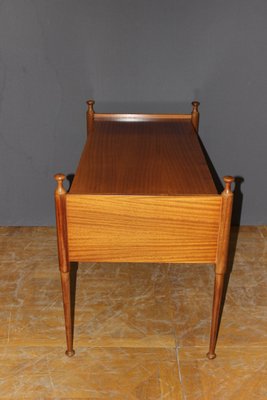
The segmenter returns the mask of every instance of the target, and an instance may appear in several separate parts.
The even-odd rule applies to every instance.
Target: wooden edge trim
[[[126,198],[142,198],[146,199],[149,198],[174,199],[172,198],[181,199],[186,199],[197,198],[195,199],[208,198],[206,199],[215,198],[220,199],[222,198],[222,194],[216,194],[218,193],[210,194],[175,194],[169,195],[165,194],[161,195],[157,194],[141,194],[143,193],[135,194],[122,194],[114,193],[116,194],[110,193],[72,193],[68,192],[67,194],[66,192],[66,198],[70,201],[72,201],[68,199],[75,197],[87,198],[85,197],[87,197],[91,199],[100,197],[107,198],[121,198],[119,197]]]
[[[184,119],[189,120],[191,119],[191,114],[125,114],[99,113],[95,113],[94,116],[94,120],[97,121],[120,121],[125,122],[138,121],[142,122],[143,121],[158,121],[162,120],[163,121]]]

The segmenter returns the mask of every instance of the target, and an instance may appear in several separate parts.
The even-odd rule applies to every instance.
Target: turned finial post
[[[67,218],[66,213],[66,191],[63,185],[64,180],[66,178],[64,174],[59,173],[54,176],[57,183],[57,186],[55,190],[55,199],[56,219],[57,233],[58,253],[59,267],[61,275],[61,279],[63,300],[65,320],[65,329],[66,333],[67,349],[65,353],[67,356],[71,357],[76,353],[73,349],[73,328],[71,304],[70,275],[70,266],[68,248]]]
[[[225,188],[223,192],[224,194],[228,194],[232,193],[231,186],[231,184],[235,181],[234,177],[230,176],[224,176],[223,181],[224,179],[225,184]]]
[[[95,101],[93,100],[88,100],[87,103],[88,107],[87,114],[87,135],[89,135],[89,133],[93,131],[94,115],[95,114],[94,107]]]
[[[90,114],[94,114],[94,110],[93,105],[94,107],[95,101],[93,100],[89,100],[87,101],[88,109],[88,113]]]
[[[191,118],[192,124],[196,132],[198,133],[199,121],[199,113],[198,108],[200,104],[198,101],[193,101],[192,104],[193,108],[191,114]]]
[[[54,176],[57,183],[57,186],[55,190],[55,200],[56,220],[57,230],[58,248],[59,266],[61,272],[69,272],[69,265],[67,249],[67,234],[66,211],[66,191],[63,184],[65,178],[64,174],[59,173]]]
[[[233,199],[233,193],[231,189],[231,185],[234,181],[233,176],[224,176],[225,188],[221,195],[221,213],[218,236],[218,240],[216,256],[215,271],[214,296],[213,301],[212,321],[211,326],[209,351],[207,355],[208,359],[214,359],[216,356],[215,350],[218,334],[221,314],[223,303],[223,299],[225,276],[228,269],[228,258],[230,235],[231,222]]]
[[[61,195],[66,193],[65,187],[64,189],[63,183],[66,177],[64,174],[60,173],[59,173],[55,175],[54,176],[55,181],[56,179],[57,185],[56,189],[54,194]]]

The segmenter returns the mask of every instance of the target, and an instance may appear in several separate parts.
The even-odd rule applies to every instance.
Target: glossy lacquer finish
[[[196,263],[211,263],[215,265],[214,295],[208,358],[215,359],[215,350],[223,301],[223,291],[225,284],[233,194],[231,190],[232,177],[228,176],[224,177],[225,189],[222,194],[218,195],[198,139],[199,103],[194,101],[191,114],[97,114],[94,110],[94,101],[90,100],[88,104],[87,121],[87,139],[75,177],[69,193],[62,190],[63,175],[56,176],[58,186],[55,193],[57,221],[59,260],[62,282],[67,342],[67,355],[73,355],[73,320],[71,310],[70,281],[69,273],[71,261],[82,262],[105,262]]]
[[[213,194],[217,193],[204,157],[201,150],[197,136],[190,120],[182,119],[181,120],[137,121],[130,122],[116,121],[95,121],[93,132],[88,137],[70,192],[72,194],[107,194],[140,195],[178,195]]]

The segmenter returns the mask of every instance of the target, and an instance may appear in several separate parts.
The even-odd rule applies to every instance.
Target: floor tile
[[[182,378],[182,384],[186,400],[227,400],[262,400],[267,398],[267,361],[266,357],[267,353],[267,347],[257,347],[255,348],[241,347],[237,349],[229,348],[222,348],[219,346],[217,351],[218,355],[216,359],[212,360],[208,360],[204,355],[205,349],[199,347],[179,349],[179,360]]]
[[[0,349],[2,354],[0,368],[0,399],[91,399],[149,399],[218,400],[267,399],[266,377],[267,341],[267,227],[241,227],[232,239],[232,243],[236,250],[222,317],[215,360],[210,361],[205,357],[208,349],[214,278],[214,265],[174,265],[122,263],[80,263],[77,274],[74,346],[77,354],[71,359],[65,356],[65,336],[60,277],[58,266],[55,228],[43,227],[0,227],[0,319]]]
[[[176,360],[176,354],[174,349],[148,349],[80,348],[75,357],[69,359],[64,355],[61,348],[37,347],[39,348],[21,347],[18,352],[12,348],[7,350],[9,357],[4,359],[0,368],[1,378],[0,382],[1,398],[8,397],[22,399],[50,398],[95,399],[127,399],[131,400],[144,399],[158,400],[166,398],[175,400],[182,399],[181,387]]]

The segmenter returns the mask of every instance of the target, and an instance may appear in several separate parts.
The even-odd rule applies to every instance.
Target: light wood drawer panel
[[[221,204],[221,196],[183,196],[179,197],[165,196],[120,196],[104,195],[100,196],[80,195],[67,195],[67,214],[69,255],[71,261],[149,262],[215,263]]]

